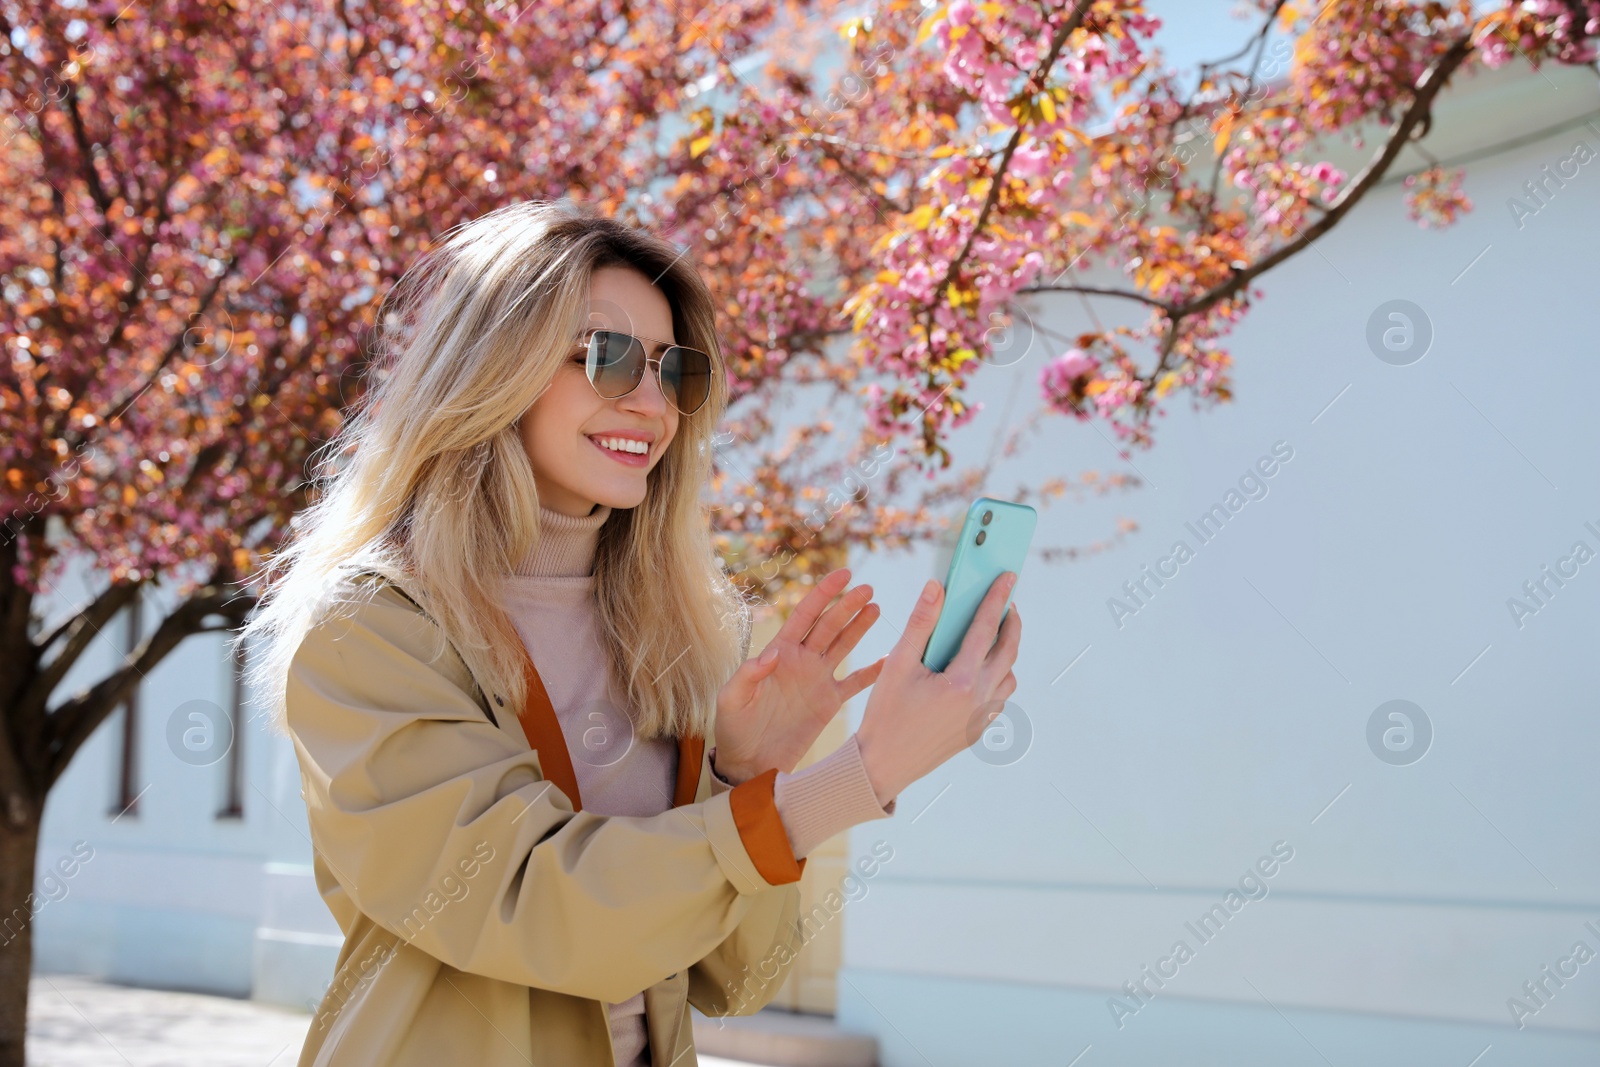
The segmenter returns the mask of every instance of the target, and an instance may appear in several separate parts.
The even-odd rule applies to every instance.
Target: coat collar
[[[525,651],[524,664],[527,698],[519,719],[530,747],[539,755],[541,774],[569,797],[574,811],[582,810],[581,797],[569,750],[551,701],[531,657]],[[695,802],[699,792],[705,748],[704,738],[683,735],[678,738],[679,758],[672,806],[677,807]]]

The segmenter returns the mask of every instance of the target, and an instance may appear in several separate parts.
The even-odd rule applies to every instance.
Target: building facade
[[[1303,1064],[1582,1064],[1600,1059],[1600,961],[1600,879],[1595,833],[1600,601],[1600,501],[1595,237],[1600,223],[1600,97],[1592,70],[1483,73],[1444,94],[1427,148],[1446,163],[1464,163],[1475,210],[1448,231],[1419,230],[1407,217],[1397,176],[1331,233],[1263,281],[1264,297],[1233,336],[1237,401],[1200,413],[1173,405],[1152,451],[1122,457],[1098,427],[1047,419],[990,480],[990,494],[1088,470],[1133,474],[1142,488],[1045,508],[1017,597],[1029,625],[1011,709],[979,745],[903,795],[895,820],[859,827],[816,874],[807,901],[830,908],[829,933],[781,1001],[877,1036],[886,1067],[1007,1062]],[[288,742],[252,724],[221,637],[188,640],[82,750],[49,800],[39,861],[93,851],[36,919],[36,966],[143,984],[221,992],[307,1006],[325,988],[341,938],[314,888],[298,768]],[[1091,318],[1120,322],[1132,307],[1101,300],[1037,306],[1024,356],[977,376],[986,408],[957,442],[956,455],[985,455],[1036,403],[1038,371]],[[948,556],[948,547],[857,562],[894,623]],[[207,764],[183,753],[195,711],[238,724],[230,753]],[[124,617],[66,689],[94,675],[137,631]],[[879,625],[857,657],[869,663],[896,635]],[[1067,561],[1048,552],[1103,541],[1110,547]]]

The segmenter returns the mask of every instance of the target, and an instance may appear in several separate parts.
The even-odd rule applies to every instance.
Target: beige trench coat
[[[335,976],[312,1023],[298,1067],[611,1067],[614,1061],[606,1002],[623,1002],[643,989],[650,1053],[655,1067],[696,1067],[689,1005],[708,1015],[750,1014],[771,1000],[801,946],[798,881],[805,861],[795,859],[772,799],[775,769],[730,789],[711,775],[703,738],[682,738],[674,807],[654,817],[603,816],[584,811],[559,723],[530,660],[528,708],[521,717],[485,695],[453,648],[431,660],[438,629],[396,578],[371,576],[373,597],[310,630],[293,658],[287,681],[287,721],[300,763],[319,890],[345,935]]]

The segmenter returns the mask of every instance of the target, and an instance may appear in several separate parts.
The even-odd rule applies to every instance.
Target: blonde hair
[[[588,319],[590,274],[604,266],[634,267],[661,289],[671,305],[676,341],[712,353],[716,363],[709,400],[693,415],[681,416],[676,436],[649,477],[644,501],[633,509],[613,509],[599,533],[594,569],[601,637],[641,737],[711,736],[716,694],[749,649],[749,606],[715,559],[700,495],[711,474],[711,435],[726,406],[728,389],[714,323],[714,299],[695,269],[666,240],[571,205],[532,201],[510,204],[453,230],[398,281],[378,312],[378,381],[326,449],[336,467],[317,502],[296,518],[288,541],[256,576],[266,588],[239,640],[250,644],[249,681],[276,729],[285,732],[284,689],[289,666],[304,635],[338,604],[353,602],[354,576],[370,570],[401,580],[440,629],[439,655],[448,640],[484,689],[519,710],[525,699],[524,649],[500,598],[499,582],[540,540],[538,487],[517,423],[550,382]]]

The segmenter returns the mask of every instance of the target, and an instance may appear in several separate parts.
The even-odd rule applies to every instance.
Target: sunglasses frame
[[[665,399],[666,392],[662,376],[662,358],[674,348],[700,355],[706,359],[709,374],[715,372],[718,363],[711,354],[692,347],[606,327],[594,327],[585,331],[574,343],[574,349],[582,349],[588,352],[585,364],[586,376],[592,388],[604,399],[616,399],[628,395],[641,385],[646,375],[642,373],[630,388],[614,396],[605,396],[594,379],[593,339],[596,334],[604,333],[626,337],[641,343],[640,348],[646,348],[643,342],[663,346],[656,357],[644,356],[646,374],[654,364],[658,388]],[[708,384],[705,397],[692,410],[684,410],[676,398],[670,401],[675,409],[682,415],[687,416],[699,411],[710,398],[711,391]]]

